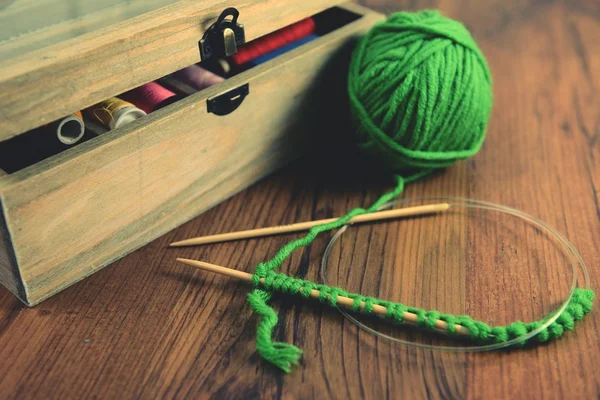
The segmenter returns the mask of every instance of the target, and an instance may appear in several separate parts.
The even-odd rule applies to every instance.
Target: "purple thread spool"
[[[199,91],[221,82],[225,79],[197,65],[192,65],[176,72],[173,75],[175,78]]]

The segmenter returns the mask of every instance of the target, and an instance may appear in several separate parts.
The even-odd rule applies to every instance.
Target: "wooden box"
[[[301,155],[320,128],[333,126],[324,94],[331,93],[328,84],[343,77],[348,64],[344,57],[352,41],[383,17],[355,4],[338,5],[336,0],[202,1],[193,0],[163,1],[167,5],[106,25],[104,18],[115,18],[115,7],[99,11],[99,17],[70,20],[0,43],[0,143],[71,113],[200,61],[198,41],[225,7],[237,7],[247,42],[329,8],[354,16],[319,38],[146,116],[129,125],[114,130],[9,174],[0,171],[0,282],[29,306],[36,304],[183,223]],[[248,83],[249,93],[236,110],[223,117],[207,111],[207,101]],[[345,94],[342,83],[332,97],[343,108]],[[137,2],[148,8],[161,1]],[[65,34],[78,29],[88,33]],[[36,3],[27,0],[16,3]]]

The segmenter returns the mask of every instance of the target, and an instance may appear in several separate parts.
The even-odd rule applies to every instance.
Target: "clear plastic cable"
[[[582,287],[589,288],[589,274],[586,266],[581,256],[572,243],[561,234],[539,219],[513,208],[488,202],[458,197],[420,197],[397,200],[383,205],[380,210],[387,209],[397,205],[415,202],[445,202],[449,204],[451,209],[478,209],[498,212],[511,215],[525,221],[546,234],[560,245],[569,259],[573,274],[568,295],[549,319],[538,328],[520,337],[505,342],[480,345],[462,345],[452,346],[418,343],[390,336],[364,324],[347,311],[341,308],[337,308],[347,319],[362,329],[381,338],[415,347],[437,350],[457,352],[475,352],[492,350],[510,346],[524,341],[535,336],[555,321],[567,307],[578,284],[578,269],[582,274],[583,278]],[[324,284],[331,285],[327,280],[327,268],[330,254],[334,245],[350,225],[346,225],[337,231],[327,246],[321,262],[321,274]]]

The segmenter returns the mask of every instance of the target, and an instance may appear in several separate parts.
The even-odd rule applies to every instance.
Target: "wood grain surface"
[[[387,178],[374,179],[372,170],[297,164],[274,175],[33,309],[24,308],[6,289],[0,289],[0,398],[219,398],[273,398],[296,399],[323,398],[386,398],[599,398],[600,313],[597,309],[558,342],[520,350],[462,354],[422,350],[377,339],[344,320],[338,312],[312,302],[283,298],[275,303],[280,317],[276,339],[294,343],[305,350],[302,365],[286,376],[261,360],[254,350],[255,319],[246,301],[248,285],[202,272],[175,262],[176,257],[199,259],[251,272],[254,265],[272,255],[290,237],[278,237],[184,249],[167,249],[168,243],[188,237],[337,216],[352,207],[369,203],[390,186]],[[460,195],[506,204],[538,216],[573,241],[589,267],[592,288],[599,288],[600,260],[600,144],[600,4],[596,1],[566,1],[372,0],[367,5],[382,12],[439,7],[449,16],[463,20],[477,38],[493,69],[495,102],[487,140],[479,155],[408,187],[404,196]],[[330,280],[367,293],[380,295],[503,322],[522,316],[525,320],[546,313],[564,294],[568,275],[556,250],[514,222],[474,219],[480,228],[473,230],[463,223],[473,216],[468,215],[457,222],[434,224],[423,218],[351,229],[334,250]],[[311,248],[295,254],[281,269],[296,276],[319,280],[319,264],[330,235],[322,235]],[[343,179],[339,174],[354,172],[352,179]]]

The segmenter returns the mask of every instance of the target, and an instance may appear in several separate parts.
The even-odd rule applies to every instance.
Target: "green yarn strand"
[[[310,229],[308,233],[303,237],[292,241],[282,247],[271,260],[259,264],[256,268],[252,278],[255,288],[248,296],[248,301],[252,309],[259,317],[259,324],[257,329],[256,346],[257,350],[262,357],[286,372],[290,372],[292,366],[298,363],[303,351],[292,345],[272,341],[273,330],[277,324],[278,320],[277,313],[268,304],[271,296],[269,292],[261,289],[260,278],[264,279],[263,288],[272,289],[276,287],[278,290],[290,293],[297,293],[300,287],[308,288],[304,295],[308,296],[311,287],[317,287],[314,283],[306,281],[300,281],[292,279],[283,284],[275,286],[273,271],[278,268],[295,250],[310,245],[320,233],[339,228],[356,216],[376,211],[384,204],[392,200],[402,193],[404,189],[404,178],[396,176],[396,186],[394,190],[383,195],[367,209],[361,208],[355,208],[344,216],[332,222],[316,226]],[[342,293],[339,289],[333,299],[333,305],[338,294]],[[328,295],[332,292],[327,290]]]
[[[261,320],[257,329],[257,335],[256,346],[257,350],[262,357],[286,372],[291,372],[291,366],[297,365],[303,351],[291,344],[279,342],[273,342],[271,338],[272,332],[278,321],[277,313],[267,304],[271,296],[269,292],[259,289],[254,289],[248,296],[248,300],[254,312],[260,316]]]

